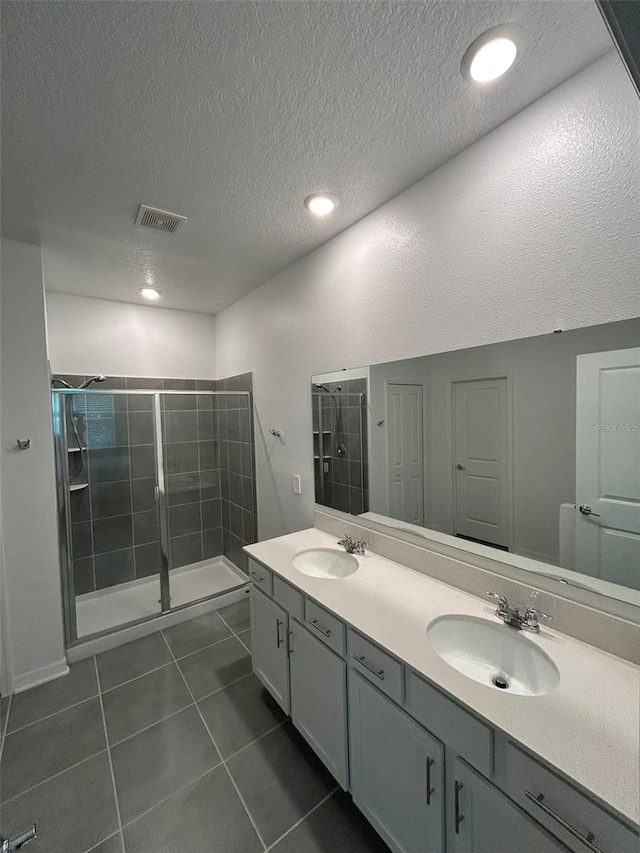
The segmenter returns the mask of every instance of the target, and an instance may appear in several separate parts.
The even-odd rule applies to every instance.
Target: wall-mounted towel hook
[[[275,428],[270,428],[269,431],[272,435],[278,438],[281,438],[283,434],[282,430]]]
[[[26,439],[22,440],[18,438],[17,441],[17,445],[20,450],[24,450],[29,449],[31,445],[31,441],[30,439]]]

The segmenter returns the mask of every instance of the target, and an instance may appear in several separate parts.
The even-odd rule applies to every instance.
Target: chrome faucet
[[[365,555],[365,547],[367,543],[363,540],[358,540],[354,541],[351,536],[347,534],[343,534],[343,538],[337,542],[337,544],[344,547],[347,553],[361,555]]]
[[[517,630],[522,630],[534,633],[540,633],[539,619],[551,621],[552,617],[537,610],[529,605],[523,613],[520,606],[510,607],[505,596],[494,592],[486,592],[487,596],[497,600],[497,608],[494,614],[508,625]]]

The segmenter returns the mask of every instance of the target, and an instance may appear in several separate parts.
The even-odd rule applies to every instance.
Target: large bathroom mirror
[[[503,562],[640,606],[640,319],[635,319],[314,376],[311,389],[316,502],[423,540],[448,541],[469,552],[493,555]]]

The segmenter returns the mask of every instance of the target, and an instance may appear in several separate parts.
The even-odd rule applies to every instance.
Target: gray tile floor
[[[248,600],[243,601],[73,665],[68,676],[0,702],[0,821],[2,836],[9,836],[36,821],[39,838],[24,849],[32,853],[258,853],[385,853],[385,846],[251,673]]]

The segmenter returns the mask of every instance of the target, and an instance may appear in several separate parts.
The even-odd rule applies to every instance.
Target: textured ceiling
[[[420,2],[144,2],[2,2],[2,220],[4,237],[43,244],[48,289],[124,301],[140,301],[138,289],[149,275],[163,291],[163,306],[214,313],[223,309],[459,152],[612,47],[594,0],[447,0]],[[511,73],[487,88],[475,88],[463,81],[458,66],[468,44],[487,28],[504,22],[520,24],[526,42]],[[176,236],[133,226],[139,201],[188,215],[189,220]],[[317,189],[328,189],[342,200],[335,216],[316,221],[301,207],[304,196]]]

